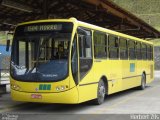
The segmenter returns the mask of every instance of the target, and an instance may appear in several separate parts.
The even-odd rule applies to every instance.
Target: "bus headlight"
[[[11,88],[15,90],[20,90],[20,87],[19,86],[15,84],[11,84]]]
[[[65,90],[65,86],[61,86],[61,89],[62,91]]]
[[[60,91],[60,88],[58,87],[55,88],[57,89],[55,90]]]
[[[56,89],[56,91],[63,91],[67,88],[69,87],[67,86],[68,87],[64,86],[57,86]]]

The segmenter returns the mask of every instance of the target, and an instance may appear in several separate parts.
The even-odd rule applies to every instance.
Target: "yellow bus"
[[[76,20],[74,17],[69,19],[56,19],[42,20],[23,23],[18,25],[15,30],[12,47],[10,76],[11,74],[11,95],[13,100],[18,101],[34,102],[49,103],[53,103],[76,104],[91,100],[97,104],[101,104],[104,102],[105,96],[121,91],[135,87],[138,87],[143,90],[148,82],[149,84],[154,78],[153,43],[131,36],[100,27]]]

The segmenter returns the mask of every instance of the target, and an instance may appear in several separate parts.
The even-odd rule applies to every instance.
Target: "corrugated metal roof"
[[[19,23],[26,21],[29,21],[50,18],[67,18],[74,17],[81,21],[87,22],[93,24],[110,29],[141,38],[156,38],[160,37],[160,32],[137,17],[131,13],[120,7],[114,3],[108,0],[37,0],[39,1],[33,0],[0,0],[0,30],[13,30],[16,24]],[[11,5],[5,5],[9,3]]]

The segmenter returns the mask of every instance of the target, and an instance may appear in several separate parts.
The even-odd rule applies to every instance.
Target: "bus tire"
[[[146,77],[144,73],[143,73],[141,77],[141,85],[139,87],[140,90],[144,90],[146,86]]]
[[[106,90],[105,84],[103,80],[101,79],[98,84],[97,93],[97,97],[94,101],[93,100],[94,104],[99,105],[103,103],[105,98]]]

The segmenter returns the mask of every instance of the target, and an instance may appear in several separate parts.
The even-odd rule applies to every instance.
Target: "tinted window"
[[[128,45],[129,53],[129,58],[132,59],[136,59],[135,52],[135,42],[130,40]]]
[[[82,80],[82,79],[87,73],[90,69],[92,65],[92,37],[91,32],[90,30],[79,27],[78,30],[78,38],[79,44],[78,42],[79,46],[79,58],[80,74],[80,80]]]
[[[150,60],[151,58],[151,46],[149,45],[147,45],[147,59]]]
[[[109,35],[108,42],[108,48],[109,54],[109,58],[114,59],[120,58],[119,57],[119,49],[118,45],[119,47],[119,42],[118,37],[111,35]]]
[[[136,53],[137,59],[140,59],[138,60],[142,59],[141,50],[141,43],[139,42],[137,42],[136,47]]]
[[[120,38],[120,58],[123,59],[128,59],[128,54],[127,41],[126,39]]]
[[[142,56],[143,60],[146,60],[147,58],[147,48],[146,44],[142,43],[142,47],[141,52],[142,50]]]
[[[107,48],[106,35],[102,33],[98,32],[94,32],[94,54],[95,58],[106,58],[107,56]]]

